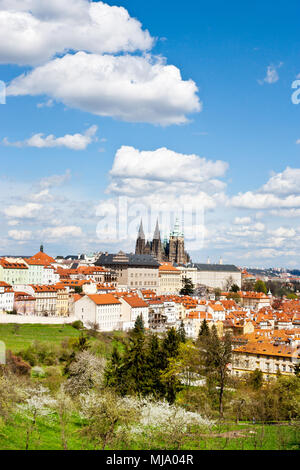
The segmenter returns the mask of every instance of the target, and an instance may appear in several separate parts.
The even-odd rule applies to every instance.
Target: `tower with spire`
[[[162,261],[163,259],[162,247],[159,227],[158,220],[157,218],[155,230],[154,232],[153,239],[151,246],[151,253],[158,261]]]
[[[187,264],[190,260],[189,255],[185,252],[184,245],[184,236],[183,232],[180,228],[179,220],[177,218],[172,232],[171,230],[169,240],[166,236],[162,244],[161,239],[158,218],[157,220],[152,241],[146,241],[143,226],[142,220],[141,220],[136,243],[136,247],[135,254],[150,254],[160,262],[167,261],[178,264]]]
[[[141,220],[137,238],[136,242],[136,246],[135,253],[138,254],[145,254],[145,245],[146,247],[145,239],[145,235],[144,233],[142,220]]]

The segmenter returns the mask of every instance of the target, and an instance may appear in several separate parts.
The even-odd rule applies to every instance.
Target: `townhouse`
[[[182,287],[182,276],[180,270],[173,266],[172,263],[167,262],[163,263],[159,267],[159,287],[158,292],[160,295],[165,294],[179,294]]]
[[[134,327],[134,324],[138,316],[141,316],[143,319],[145,328],[149,328],[149,305],[142,299],[138,295],[127,293],[125,294],[118,294],[117,296],[119,300],[122,304],[121,311],[122,309],[122,320],[124,323],[124,329],[129,329]]]
[[[14,307],[14,292],[10,285],[5,282],[1,281],[0,284],[0,313],[10,312],[13,311]]]
[[[233,351],[232,368],[232,374],[238,376],[248,374],[256,369],[261,370],[265,379],[269,379],[279,373],[286,375],[294,374],[294,366],[300,362],[300,349],[283,344],[271,343],[268,341],[253,341],[246,344],[235,347]]]
[[[105,331],[122,330],[122,325],[123,321],[121,308],[122,304],[113,294],[93,294],[91,295],[85,295],[76,301],[74,307],[74,313],[76,318],[82,321],[85,326],[89,327],[93,324],[97,324],[100,331]]]

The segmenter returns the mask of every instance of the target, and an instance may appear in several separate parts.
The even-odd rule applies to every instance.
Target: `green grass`
[[[51,325],[29,324],[19,325],[16,330],[14,324],[0,324],[0,340],[5,343],[7,349],[11,349],[14,353],[18,353],[21,350],[31,345],[35,340],[46,343],[60,344],[65,337],[78,337],[81,332],[69,325]]]
[[[16,329],[15,324],[0,324],[0,341],[4,342],[6,346],[6,349],[10,349],[15,354],[25,349],[35,341],[43,343],[60,345],[65,338],[75,338],[79,336],[81,331],[74,328],[70,325],[52,325],[30,324],[18,325]],[[101,353],[106,356],[109,354],[113,346],[116,346],[120,353],[124,348],[123,340],[126,335],[126,333],[116,331],[111,333],[99,333],[97,338],[91,337],[89,338],[91,345],[97,341],[100,346],[102,345]]]
[[[300,430],[293,426],[284,425],[280,426],[268,425],[264,426],[260,425],[241,424],[241,425],[230,424],[226,425],[215,426],[209,431],[199,437],[188,436],[181,449],[185,450],[295,450],[299,450]],[[41,449],[57,450],[62,449],[60,426],[57,417],[50,419],[39,419],[37,423],[37,431],[34,432],[30,440],[29,449],[34,450]],[[0,449],[5,450],[21,450],[25,449],[26,441],[26,420],[18,415],[15,415],[12,423],[0,426]],[[77,416],[73,416],[71,421],[67,428],[67,433],[68,449],[73,450],[92,449],[91,443],[87,440],[84,441],[80,435],[81,421]],[[213,434],[219,434],[233,432],[241,433],[240,437],[214,437]],[[139,440],[132,442],[128,449],[139,450],[143,448]],[[164,449],[164,443],[158,442],[152,446],[152,450],[157,449]],[[173,447],[171,443],[165,445],[169,450]]]

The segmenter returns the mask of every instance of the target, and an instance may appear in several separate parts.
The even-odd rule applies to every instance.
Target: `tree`
[[[231,288],[234,283],[234,280],[232,276],[229,276],[225,282],[224,284],[224,288],[227,293]]]
[[[200,338],[204,336],[209,336],[210,332],[210,330],[206,319],[204,319],[199,330],[198,339],[202,339]]]
[[[240,303],[241,299],[241,297],[239,293],[237,292],[233,292],[229,294],[228,293],[227,299],[230,300],[230,299],[235,301],[236,303]]]
[[[75,286],[74,288],[74,292],[77,294],[80,294],[84,291],[83,290],[82,286]]]
[[[214,289],[215,300],[219,300],[221,296],[221,289],[219,288],[215,288],[217,289]]]
[[[172,379],[178,390],[180,386],[183,379],[184,385],[191,386],[194,381],[199,378],[200,366],[199,356],[198,351],[195,345],[190,341],[184,343],[180,343],[179,348],[178,355],[175,357],[169,359],[169,363],[167,368],[162,373],[162,379],[167,382]]]
[[[254,288],[255,292],[267,294],[267,288],[265,282],[261,280],[257,280],[254,285]]]
[[[213,324],[209,336],[202,336],[200,343],[200,354],[202,357],[203,370],[209,380],[213,380],[218,388],[219,402],[219,413],[221,418],[223,418],[223,399],[225,386],[229,376],[228,365],[231,361],[232,351],[232,343],[231,334],[227,331],[224,337],[220,339],[218,336],[216,327]]]
[[[65,387],[69,394],[73,396],[77,396],[82,393],[85,393],[92,388],[101,388],[104,382],[104,373],[106,362],[104,358],[95,356],[88,351],[82,351],[77,354],[75,359],[69,367],[68,374],[68,378]]]
[[[295,364],[294,369],[294,373],[296,376],[296,377],[300,378],[300,362],[299,364]]]
[[[118,448],[115,444],[118,440],[123,442],[126,431],[137,419],[140,411],[128,400],[120,398],[111,392],[106,390],[101,395],[91,392],[87,394],[83,394],[80,398],[81,412],[86,421],[81,433],[85,437],[93,444],[95,450],[99,448],[104,451],[108,445],[111,448]]]
[[[137,334],[144,334],[145,332],[144,322],[143,319],[142,315],[139,315],[136,320],[133,328],[132,333],[136,335]]]
[[[230,291],[236,293],[240,291],[240,289],[238,285],[237,284],[233,284],[230,289]]]
[[[263,384],[263,374],[261,370],[259,369],[255,369],[250,375],[248,379],[248,382],[251,387],[254,390],[260,390]]]
[[[180,291],[180,295],[192,295],[194,292],[194,288],[195,288],[193,283],[191,279],[186,277],[184,277],[182,281],[183,285],[182,289]]]
[[[186,341],[186,334],[183,321],[182,320],[180,326],[178,330],[178,335],[180,339],[180,342],[185,343]]]

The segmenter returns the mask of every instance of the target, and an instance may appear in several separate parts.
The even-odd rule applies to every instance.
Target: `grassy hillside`
[[[0,341],[4,342],[6,346],[6,349],[10,349],[15,354],[25,349],[35,341],[50,345],[61,345],[62,341],[68,338],[76,338],[80,335],[81,331],[74,328],[70,325],[52,325],[30,324],[17,325],[15,324],[0,324]],[[120,351],[122,347],[123,338],[127,335],[122,332],[114,331],[116,332],[104,333],[98,333],[96,338],[91,336],[90,341],[94,346],[95,350],[104,355],[110,352],[113,346],[116,346]]]

